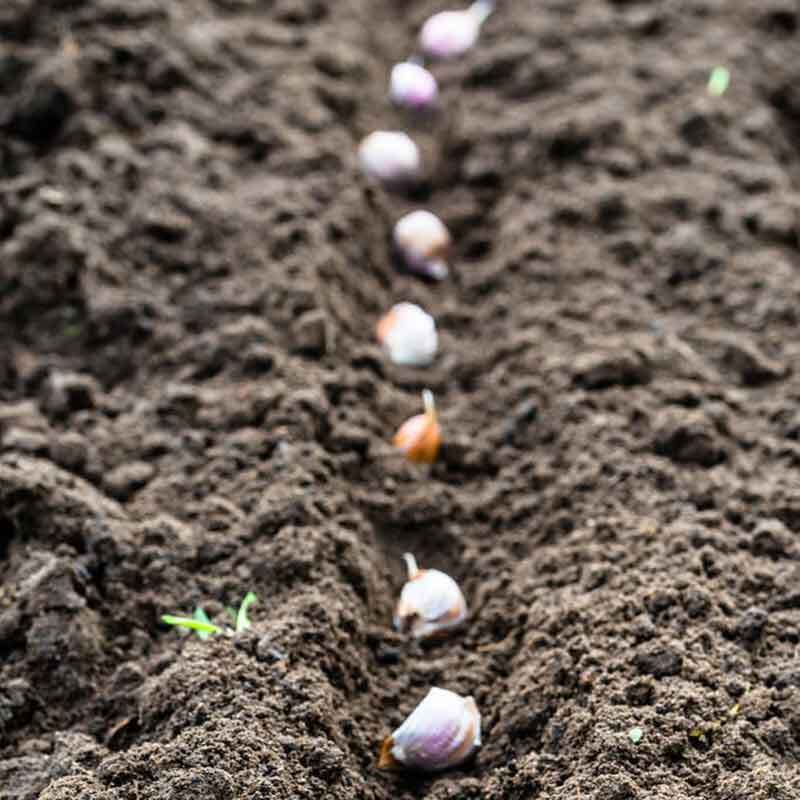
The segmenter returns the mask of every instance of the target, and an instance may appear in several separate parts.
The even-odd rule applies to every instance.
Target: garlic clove
[[[434,319],[417,305],[409,303],[399,303],[380,319],[376,328],[377,336],[392,362],[399,365],[416,366],[427,366],[434,360],[438,347],[438,336]]]
[[[401,185],[414,182],[421,177],[421,157],[418,147],[406,133],[398,131],[375,131],[362,140],[358,149],[358,157],[361,168],[367,176],[390,185]]]
[[[426,409],[424,414],[414,416],[403,423],[393,439],[393,444],[402,451],[408,461],[420,464],[431,464],[436,460],[441,444],[442,436],[435,407],[433,395],[429,390],[424,390],[423,395],[423,401]]]
[[[433,59],[443,60],[459,56],[471,49],[477,40],[480,28],[479,22],[467,11],[444,11],[436,14],[427,20],[420,33],[420,46],[425,55]]]
[[[393,102],[397,105],[417,111],[427,110],[436,105],[438,98],[438,84],[432,73],[423,66],[412,61],[397,63],[391,71],[390,82],[390,96]]]
[[[415,210],[404,216],[396,223],[393,234],[394,243],[409,269],[437,280],[447,277],[449,271],[446,259],[449,252],[452,240],[448,230],[437,216],[427,210]]]
[[[465,599],[457,583],[447,574],[435,569],[419,570],[413,555],[406,553],[404,557],[408,570],[408,580],[404,586],[393,617],[394,627],[400,631],[408,632],[415,638],[421,639],[439,636],[460,625],[467,617],[468,612]]]
[[[404,722],[383,742],[378,763],[379,768],[389,769],[401,766],[424,771],[438,771],[452,767],[464,762],[481,744],[480,715],[473,697],[463,697],[454,692],[434,687]]]
[[[494,9],[494,0],[476,0],[468,9],[460,11],[444,11],[436,14],[427,20],[421,30],[419,39],[421,47],[425,55],[433,59],[443,60],[460,56],[473,47],[478,38],[482,24]]]

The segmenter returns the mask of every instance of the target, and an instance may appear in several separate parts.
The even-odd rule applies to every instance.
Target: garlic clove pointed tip
[[[408,579],[412,580],[418,576],[421,572],[418,566],[416,559],[412,553],[406,552],[402,557],[405,563],[407,570]]]
[[[493,13],[495,4],[494,0],[475,0],[468,9],[468,12],[472,14],[479,25],[483,24],[489,16]]]

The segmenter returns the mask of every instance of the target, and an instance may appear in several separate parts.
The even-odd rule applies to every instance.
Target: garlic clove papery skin
[[[425,56],[435,60],[444,60],[460,56],[472,48],[478,39],[481,23],[480,19],[469,11],[446,11],[440,12],[429,18],[422,27],[419,38],[419,44]]]
[[[438,336],[434,318],[417,305],[410,303],[401,303],[394,306],[377,324],[377,334],[379,340],[393,363],[406,366],[426,366],[432,363],[438,351]]]
[[[404,722],[384,741],[378,767],[387,768],[399,766],[431,772],[443,770],[464,762],[481,744],[480,714],[472,697],[463,697],[454,692],[434,687]]]
[[[467,617],[468,611],[465,599],[457,583],[446,573],[433,569],[418,570],[412,556],[408,554],[405,558],[409,559],[409,578],[402,590],[393,619],[396,630],[409,632],[414,638],[423,639],[442,635],[463,623]]]
[[[413,271],[437,280],[445,279],[449,273],[447,258],[451,246],[452,240],[447,228],[437,216],[427,210],[415,210],[404,216],[396,223],[393,234],[394,243],[407,267]]]
[[[421,65],[413,62],[400,62],[393,67],[390,78],[390,97],[396,105],[416,111],[422,111],[432,109],[438,102],[438,84],[432,73]]]
[[[393,443],[405,456],[408,461],[417,464],[431,464],[435,462],[441,445],[441,431],[437,421],[433,419],[427,413],[414,416],[406,421],[397,432],[394,438]]]
[[[412,183],[419,179],[422,173],[421,156],[418,147],[406,133],[398,131],[375,131],[363,139],[358,148],[358,158],[362,170],[367,176],[389,185],[402,185]]]

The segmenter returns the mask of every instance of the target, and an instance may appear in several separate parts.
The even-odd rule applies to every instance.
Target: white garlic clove
[[[427,20],[420,33],[420,45],[425,55],[432,59],[443,60],[460,56],[473,47],[477,40],[483,23],[495,7],[493,0],[477,0],[468,9],[461,11],[444,11],[436,14]]]
[[[415,638],[421,639],[439,636],[462,624],[468,615],[468,611],[465,599],[457,583],[447,574],[435,569],[419,570],[413,555],[406,553],[404,557],[408,570],[408,580],[404,586],[393,619],[395,628],[401,631],[408,632]]]
[[[461,55],[473,47],[478,37],[480,27],[473,16],[466,11],[443,11],[431,17],[424,25],[420,34],[420,45],[426,56],[435,59],[443,60]]]
[[[363,139],[358,148],[358,156],[361,168],[366,175],[390,185],[400,185],[412,183],[421,177],[421,157],[418,147],[406,133],[397,131],[375,131]]]
[[[480,715],[473,697],[463,697],[454,692],[433,687],[408,718],[383,743],[378,764],[382,768],[391,768],[399,766],[426,771],[439,771],[463,763],[481,744]]]
[[[447,258],[452,240],[447,228],[437,216],[426,210],[416,210],[404,216],[396,223],[393,234],[394,243],[407,267],[413,271],[437,280],[445,279],[449,273]]]
[[[394,66],[391,72],[390,83],[390,96],[393,102],[397,105],[417,111],[427,110],[436,105],[438,98],[438,84],[432,73],[421,65],[413,62],[402,62]]]
[[[378,338],[392,362],[399,365],[414,366],[427,366],[434,360],[438,347],[438,336],[434,318],[420,307],[411,303],[404,302],[395,305],[378,323],[376,330]]]

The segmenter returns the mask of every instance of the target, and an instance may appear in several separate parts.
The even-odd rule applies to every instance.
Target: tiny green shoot
[[[707,86],[707,92],[713,96],[719,97],[723,95],[729,87],[730,81],[730,73],[728,69],[722,66],[717,66],[711,71]]]
[[[219,633],[222,630],[216,625],[202,621],[192,617],[184,617],[169,615],[162,615],[161,620],[166,624],[171,625],[194,631],[202,638],[206,638],[210,635]]]
[[[236,617],[236,632],[238,633],[243,631],[250,627],[251,623],[247,615],[248,608],[257,601],[256,595],[252,592],[248,592],[242,601]]]
[[[632,728],[628,731],[628,735],[633,744],[637,744],[642,740],[644,732],[641,727],[636,726]]]
[[[247,613],[250,606],[257,601],[257,596],[252,592],[248,592],[242,601],[237,611],[228,607],[226,611],[232,616],[235,626],[234,630],[223,628],[213,624],[201,607],[197,607],[192,617],[185,617],[170,615],[162,615],[161,619],[163,623],[195,632],[203,641],[213,635],[223,633],[228,634],[239,633],[250,627],[251,623]]]
[[[213,625],[205,612],[199,605],[195,610],[193,617],[196,620],[207,625]],[[207,639],[211,634],[211,632],[207,630],[197,630],[196,633],[201,640]]]

